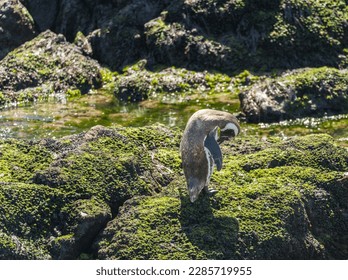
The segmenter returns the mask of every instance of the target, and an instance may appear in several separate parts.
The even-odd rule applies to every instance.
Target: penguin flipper
[[[216,166],[218,171],[220,171],[222,167],[222,153],[220,148],[215,138],[215,132],[214,130],[210,133],[209,133],[204,141],[204,145],[209,151],[214,160],[214,162]]]

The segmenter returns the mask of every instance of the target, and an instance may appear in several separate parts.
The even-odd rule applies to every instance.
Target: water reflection
[[[159,122],[171,126],[184,127],[189,117],[198,109],[209,108],[223,110],[235,113],[239,112],[239,101],[237,96],[225,94],[209,96],[184,96],[174,101],[173,96],[162,96],[161,100],[147,100],[138,104],[127,104],[121,103],[108,93],[98,92],[81,98],[60,103],[55,101],[42,104],[38,103],[25,107],[19,107],[0,111],[0,138],[13,138],[35,139],[51,137],[59,137],[83,131],[95,125],[109,126],[115,124],[126,126],[143,126]],[[260,137],[275,135],[285,136],[302,135],[313,133],[328,133],[348,147],[348,115],[339,115],[320,118],[306,118],[272,124],[242,124],[243,133]]]

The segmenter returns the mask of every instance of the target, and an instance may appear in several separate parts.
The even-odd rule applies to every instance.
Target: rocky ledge
[[[286,139],[274,138],[259,140],[249,137],[241,137],[222,145],[224,160],[222,171],[213,173],[211,186],[220,191],[213,197],[202,196],[193,204],[189,201],[178,151],[181,131],[157,125],[143,128],[106,128],[98,126],[84,133],[55,140],[47,139],[36,142],[9,139],[0,141],[0,259],[69,259],[84,258],[119,259],[346,259],[348,255],[348,173],[348,150],[337,145],[329,135],[311,135]]]

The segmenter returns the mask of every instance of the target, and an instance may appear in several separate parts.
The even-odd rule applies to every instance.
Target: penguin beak
[[[221,129],[220,138],[219,137],[218,142],[220,145],[223,141],[228,140],[236,136],[234,132],[234,130],[230,129],[223,131]]]
[[[190,196],[190,200],[192,204],[193,203],[197,200],[197,197],[195,196]]]
[[[218,144],[224,143],[222,142],[228,140],[232,137],[225,136],[221,136],[218,140],[217,143],[218,141]]]

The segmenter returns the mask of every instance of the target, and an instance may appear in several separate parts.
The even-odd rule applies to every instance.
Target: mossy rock
[[[14,140],[2,140],[0,154],[2,181],[0,185],[0,259],[68,259],[85,258],[118,259],[305,259],[348,258],[347,238],[348,222],[345,214],[348,208],[348,184],[346,171],[348,167],[348,150],[335,144],[332,137],[324,134],[290,138],[286,140],[277,137],[261,140],[244,136],[223,144],[222,149],[224,157],[223,169],[213,174],[210,186],[220,191],[212,197],[202,195],[193,205],[189,200],[178,151],[182,131],[178,129],[169,129],[161,124],[139,128],[127,128],[123,127],[105,128],[98,125],[86,132],[58,139],[45,139],[33,142]]]
[[[65,196],[59,191],[48,187],[31,184],[15,183],[0,183],[0,189],[1,217],[0,222],[2,235],[0,233],[1,252],[0,259],[44,259],[51,258],[47,245],[51,236],[55,236],[58,231],[64,230],[64,223],[61,218],[60,213],[61,208],[67,200]]]
[[[182,100],[191,96],[199,96],[220,93],[231,94],[231,78],[227,75],[220,73],[206,71],[202,72],[189,71],[188,69],[171,67],[156,71],[146,70],[147,60],[140,60],[135,64],[124,68],[124,73],[116,77],[114,94],[119,100],[129,102],[137,102],[149,99],[159,100],[163,102],[169,102],[166,100]]]
[[[0,260],[30,260],[39,259],[44,260],[51,259],[51,256],[48,251],[44,248],[40,246],[34,241],[34,242],[30,240],[21,238],[11,234],[6,234],[0,231]]]
[[[46,100],[50,98],[62,99],[67,95],[85,94],[91,89],[100,87],[102,81],[99,64],[95,61],[83,55],[81,50],[76,46],[67,42],[62,34],[58,35],[50,31],[45,31],[32,40],[27,42],[18,48],[9,53],[0,63],[0,87],[3,97],[1,102],[2,106],[21,105],[29,102]]]
[[[210,186],[220,191],[213,197],[202,196],[194,205],[189,200],[183,176],[177,176],[156,196],[132,198],[123,205],[118,215],[104,230],[94,246],[98,258],[107,259],[309,259],[346,258],[348,253],[345,245],[348,228],[348,222],[343,214],[348,205],[344,199],[347,195],[348,181],[344,178],[348,165],[348,151],[336,145],[329,135],[312,135],[304,137],[292,138],[286,141],[276,138],[263,142],[249,138],[237,140],[223,146],[224,158],[224,166],[221,172],[214,172]],[[172,163],[169,167],[175,170],[176,165]]]
[[[34,174],[38,171],[47,168],[53,159],[53,155],[46,149],[37,145],[33,145],[32,143],[13,139],[7,140],[0,140],[0,180],[3,182],[24,182],[28,183],[32,181]]]
[[[155,163],[151,156],[151,152],[147,149],[155,149],[160,145],[165,145],[166,142],[170,145],[176,140],[168,139],[166,133],[168,130],[161,126],[156,128],[122,129],[117,130],[107,129],[100,126],[96,126],[87,132],[77,135],[69,137],[65,137],[55,143],[47,143],[49,149],[59,149],[63,150],[62,156],[57,158],[45,169],[37,173],[34,182],[51,186],[59,189],[88,197],[95,196],[109,204],[113,212],[116,212],[118,208],[126,200],[135,195],[149,195],[153,194],[162,188],[161,182],[165,180],[160,172],[157,171]],[[166,141],[160,142],[166,136]]]
[[[1,47],[0,52],[0,60],[4,58],[9,52],[18,47],[22,44],[34,38],[37,32],[33,19],[26,8],[24,6],[19,0],[8,1],[0,0],[0,15],[1,13],[0,22],[1,30],[0,39],[0,43]]]
[[[246,67],[252,69],[297,68],[307,66],[315,67],[324,65],[337,66],[347,44],[347,27],[345,23],[348,9],[345,1],[323,0],[319,1],[287,0],[263,1],[188,1],[171,5],[158,17],[145,24],[145,30],[146,42],[152,55],[157,63],[174,65],[180,67],[187,67],[193,69],[203,69],[210,68],[228,71],[241,70]]]
[[[0,193],[1,255],[1,259],[34,259],[38,258],[71,259],[79,258],[79,255],[88,253],[95,237],[128,198],[138,195],[152,195],[158,192],[173,179],[173,174],[161,163],[172,157],[168,152],[163,159],[154,156],[159,148],[178,149],[179,142],[178,131],[170,130],[163,126],[158,126],[139,128],[121,128],[109,129],[98,126],[84,133],[63,138],[58,140],[48,139],[32,142],[10,139],[2,141],[0,147],[1,176]]]
[[[101,229],[105,227],[106,223],[111,219],[112,215],[110,207],[105,202],[94,197],[87,199],[79,199],[64,205],[61,210],[61,214],[65,216],[65,222],[67,226],[65,229],[65,235],[63,233],[53,240],[49,246],[51,255],[55,259],[76,259],[84,252],[88,251],[94,239]]]
[[[125,65],[132,64],[141,59],[147,58],[152,66],[161,64],[199,71],[215,69],[223,72],[240,71],[246,69],[267,70],[278,68],[316,67],[325,65],[336,66],[342,63],[342,56],[347,46],[347,3],[343,0],[274,0],[270,1],[248,0],[231,1],[227,0],[163,1],[138,0],[124,1],[90,1],[86,2],[56,1],[51,2],[27,0],[23,2],[28,8],[33,17],[37,27],[42,31],[49,29],[62,34],[71,42],[83,32],[88,42],[84,39],[80,42],[85,54],[92,55],[105,65],[119,72]]]
[[[339,70],[335,68],[322,67],[320,68],[307,68],[285,73],[278,77],[274,78],[268,78],[261,80],[239,94],[241,104],[241,108],[249,122],[271,122],[304,117],[321,117],[327,115],[344,114],[348,113],[348,76],[346,70]]]

